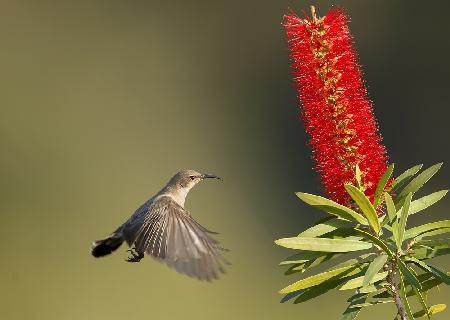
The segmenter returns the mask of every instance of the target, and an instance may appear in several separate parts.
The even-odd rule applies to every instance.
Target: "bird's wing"
[[[202,280],[211,280],[217,278],[220,272],[224,272],[222,265],[227,262],[220,254],[221,248],[219,242],[211,237],[210,232],[191,217],[185,210],[169,197],[161,197],[152,203],[141,220],[140,228],[133,230],[135,235],[133,243],[138,252],[145,252],[156,259],[165,263],[179,272]]]

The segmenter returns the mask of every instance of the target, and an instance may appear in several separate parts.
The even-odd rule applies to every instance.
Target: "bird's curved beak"
[[[212,174],[202,174],[202,179],[214,179],[223,180],[222,178]]]

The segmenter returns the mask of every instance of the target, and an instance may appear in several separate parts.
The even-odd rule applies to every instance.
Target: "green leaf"
[[[403,277],[401,274],[400,278],[401,292],[401,296],[404,306],[404,307],[409,319],[411,320],[415,320],[415,319],[412,313],[410,305],[407,299],[405,286]]]
[[[369,285],[358,288],[356,292],[361,293],[371,293],[376,294],[386,291],[386,282],[382,281],[378,283],[369,284]]]
[[[304,272],[307,268],[312,268],[332,259],[336,258],[342,255],[342,253],[324,253],[323,255],[314,259],[304,262],[292,265],[285,273],[287,275],[299,272]]]
[[[352,303],[362,303],[361,300],[363,298],[368,297],[368,295],[364,293],[356,293],[347,299],[347,302]]]
[[[359,265],[351,265],[331,270],[308,277],[304,279],[298,281],[280,290],[280,293],[284,293],[284,294],[304,289],[312,287],[323,283],[331,279],[335,279],[334,280],[349,276],[360,271]]]
[[[416,243],[412,247],[412,255],[416,258],[420,260],[429,259],[440,256],[450,254],[450,239],[438,239],[436,240],[421,240]],[[447,229],[442,229],[445,230]]]
[[[387,193],[385,193],[385,199],[387,210],[388,215],[390,222],[392,222],[397,219],[397,211],[394,203],[391,196]]]
[[[334,215],[342,219],[366,225],[368,224],[367,220],[363,216],[352,210],[333,201],[320,196],[299,192],[295,194],[303,201],[308,204],[316,207],[321,210]]]
[[[439,279],[443,282],[449,285],[450,285],[450,275],[447,273],[431,265],[425,263],[413,257],[408,257],[406,260],[411,261],[424,270],[431,272],[435,277]]]
[[[442,248],[449,248],[450,246],[450,239],[436,239],[432,240],[422,240],[418,241],[415,245],[431,247],[432,248],[437,248],[441,249]]]
[[[394,164],[390,164],[380,179],[375,192],[374,199],[374,207],[377,208],[380,203],[381,198],[382,200],[383,193],[387,183],[391,177],[394,169]]]
[[[339,290],[346,290],[355,289],[363,286],[363,283],[365,276],[359,276],[361,277],[354,278],[346,282]],[[384,272],[378,273],[373,276],[371,280],[368,284],[371,284],[382,280],[386,278],[388,274],[387,270],[386,272]]]
[[[363,250],[371,248],[372,244],[365,242],[353,240],[336,239],[318,238],[294,237],[290,238],[283,238],[275,241],[276,244],[287,248],[305,250],[310,251],[333,252],[347,252]]]
[[[418,290],[421,292],[425,292],[443,283],[442,282],[442,281],[433,277],[432,278],[425,281],[421,282],[422,289]],[[413,289],[411,289],[405,294],[408,296],[413,296],[415,293]],[[411,286],[413,288],[417,290],[415,287]]]
[[[415,227],[409,229],[405,232],[404,237],[405,240],[417,237],[418,236],[427,232],[438,229],[450,228],[450,220],[444,220],[440,221],[429,223]]]
[[[395,243],[399,243],[398,226],[397,212],[393,201],[391,196],[390,195],[386,193],[385,196],[385,200],[388,214],[389,220],[390,221],[392,226],[391,231],[392,232]],[[386,225],[385,228],[390,229]]]
[[[443,311],[446,309],[446,305],[444,304],[438,304],[431,306],[428,310],[428,315],[430,315],[430,316]],[[424,316],[427,314],[422,310],[420,311],[415,313],[414,316],[414,317],[419,318]]]
[[[429,315],[433,315],[440,312],[444,311],[446,309],[446,305],[444,304],[436,304],[438,305],[434,305],[429,308]]]
[[[421,283],[421,287],[420,292],[425,292],[443,283],[440,279],[435,278],[431,272],[425,271],[427,272],[417,275],[417,277]],[[413,288],[406,293],[407,296],[411,296],[415,294],[414,290],[412,289],[416,289],[415,287],[411,286]]]
[[[319,285],[308,288],[300,291],[298,295],[298,296],[294,302],[296,304],[308,301],[309,300],[317,297],[337,287],[345,281],[345,279],[331,279]]]
[[[362,309],[362,307],[355,307],[356,304],[360,304],[365,303],[366,299],[368,298],[368,294],[355,294],[349,299],[348,300],[350,303],[346,310],[344,311],[343,315],[342,320],[351,320],[356,319],[359,313]]]
[[[284,296],[280,301],[280,303],[284,303],[294,298],[303,292],[301,291],[296,291],[289,293]]]
[[[425,316],[426,314],[429,320],[430,319],[428,307],[424,298],[420,291],[415,287],[413,285],[412,288],[422,307],[422,312],[423,310]],[[415,317],[417,317],[416,315]]]
[[[397,232],[398,238],[396,242],[397,246],[398,249],[401,250],[401,247],[404,240],[405,229],[409,211],[409,206],[411,201],[412,195],[412,193],[409,193],[406,198],[402,209],[400,218],[398,223]]]
[[[409,215],[414,214],[421,211],[434,204],[440,200],[447,194],[448,190],[442,190],[433,193],[411,202],[409,211]]]
[[[305,263],[300,263],[302,264],[295,264],[289,267],[284,273],[285,275],[289,275],[294,274],[299,272],[303,272],[305,270],[304,265],[305,267]]]
[[[426,182],[430,180],[435,173],[439,170],[442,165],[442,163],[438,163],[425,170],[422,172],[409,183],[398,195],[396,204],[397,208],[401,207],[403,205],[403,201],[409,193],[413,194],[419,190]]]
[[[374,231],[378,234],[381,228],[376,211],[374,207],[364,193],[354,186],[350,184],[345,184],[345,188],[348,193],[357,204],[367,219]]]
[[[368,262],[372,261],[375,255],[375,253],[371,252],[370,253],[364,254],[361,255],[343,262],[337,265],[332,268],[334,271],[334,269],[344,267],[358,264],[363,265],[368,265]]]
[[[365,286],[370,285],[368,284],[373,283],[372,280],[377,273],[382,269],[388,258],[388,256],[383,254],[383,255],[378,256],[376,259],[371,262],[367,270],[363,280],[362,285]]]
[[[379,300],[377,301],[367,302],[359,304],[356,304],[352,307],[365,307],[377,305],[382,304],[388,303],[392,303],[395,301],[393,300]]]
[[[398,258],[397,259],[397,263],[399,267],[400,271],[405,278],[408,282],[410,284],[415,287],[419,289],[421,289],[421,284],[419,280],[417,278],[412,272],[409,268],[403,261],[402,259]]]
[[[353,227],[348,227],[350,228],[345,227],[341,227],[328,233],[324,235],[320,236],[321,238],[338,239],[357,240],[361,240],[361,238],[355,231]]]
[[[436,278],[437,278],[443,281],[445,284],[450,285],[450,277],[449,273],[443,271],[431,265],[427,264],[428,266],[431,270],[430,270]]]
[[[402,186],[406,181],[417,173],[422,168],[423,164],[419,164],[409,169],[404,172],[394,180],[392,187],[393,187],[393,190],[396,190]]]
[[[372,235],[365,231],[355,228],[355,232],[356,231],[366,238],[370,240],[388,254],[389,257],[395,257],[394,253],[392,252],[384,241]]]
[[[416,237],[417,242],[418,241],[421,240],[426,237],[429,237],[446,233],[448,233],[450,232],[450,228],[442,228],[440,229],[436,229],[423,233]]]
[[[300,237],[317,237],[323,235],[327,233],[335,230],[342,227],[347,224],[348,224],[348,221],[334,218],[333,219],[329,219],[328,221],[315,225],[309,228],[298,235]]]
[[[389,298],[391,297],[391,293],[389,291],[385,290],[373,296],[373,298],[378,298],[376,299],[380,298],[384,299]]]
[[[306,262],[328,254],[330,254],[326,252],[308,251],[302,251],[297,253],[290,256],[280,263],[279,265],[298,264]]]

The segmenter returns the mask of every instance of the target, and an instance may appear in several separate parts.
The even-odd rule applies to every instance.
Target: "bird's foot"
[[[125,260],[128,262],[138,262],[142,259],[144,258],[144,254],[140,252],[139,252],[135,250],[137,249],[133,248],[128,250],[127,251],[131,253],[131,257],[129,257]]]

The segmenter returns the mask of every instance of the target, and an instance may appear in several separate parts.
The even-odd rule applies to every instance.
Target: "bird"
[[[135,263],[141,261],[146,254],[182,274],[201,280],[211,281],[219,278],[220,274],[225,272],[224,266],[230,263],[220,253],[228,250],[220,246],[220,242],[212,237],[218,233],[208,230],[196,221],[184,207],[186,197],[191,189],[200,182],[206,179],[223,179],[215,175],[200,173],[194,170],[182,170],[175,174],[161,190],[137,209],[131,217],[111,234],[103,239],[94,241],[91,248],[91,255],[97,258],[107,256],[119,248],[125,241],[129,246],[131,255],[126,261]]]

